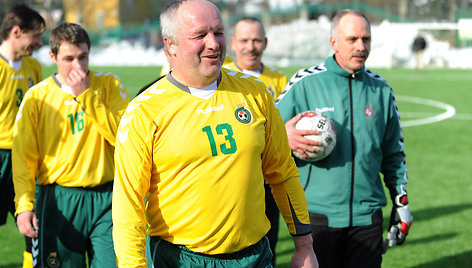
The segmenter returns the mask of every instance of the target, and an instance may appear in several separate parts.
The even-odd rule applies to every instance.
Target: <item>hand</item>
[[[408,196],[405,194],[398,194],[395,198],[391,214],[389,226],[389,230],[387,236],[384,246],[384,252],[386,251],[387,247],[391,247],[403,244],[407,236],[413,220],[408,203]]]
[[[33,211],[25,211],[17,215],[17,225],[20,232],[24,235],[33,238],[37,238],[38,236],[37,230],[39,229],[38,221],[36,215]]]
[[[292,256],[290,268],[297,268],[301,267],[306,268],[319,268],[318,263],[313,247],[313,241],[310,233],[306,235],[298,236],[293,237],[295,245],[295,251],[293,256]]]
[[[303,114],[299,114],[294,117],[288,121],[287,121],[285,125],[289,142],[289,145],[292,151],[295,151],[302,155],[305,158],[309,158],[305,151],[314,152],[318,152],[320,149],[321,143],[304,137],[306,135],[319,135],[318,130],[297,130],[295,127],[296,123],[301,119],[302,115]]]
[[[89,80],[86,72],[83,71],[80,67],[76,67],[70,71],[67,78],[66,79],[66,83],[72,90],[75,96],[79,96],[81,94],[86,90],[89,88]]]

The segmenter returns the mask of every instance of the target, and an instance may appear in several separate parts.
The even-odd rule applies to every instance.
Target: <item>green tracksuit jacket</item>
[[[399,114],[392,89],[381,77],[364,68],[352,74],[342,69],[332,56],[320,65],[301,70],[292,77],[278,100],[277,105],[285,122],[300,113],[309,110],[324,114],[334,122],[337,130],[337,144],[330,156],[317,162],[311,163],[296,159],[300,174],[300,179],[305,189],[309,212],[321,215],[317,221],[311,224],[337,228],[370,225],[375,212],[377,216],[380,210],[387,202],[380,175],[381,172],[386,186],[394,196],[402,191],[407,182],[403,136],[400,126]]]

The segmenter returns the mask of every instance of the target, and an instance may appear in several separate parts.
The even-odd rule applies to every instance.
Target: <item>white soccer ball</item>
[[[313,152],[305,151],[309,158],[304,158],[297,152],[293,150],[293,154],[298,158],[305,161],[312,162],[318,161],[325,158],[330,155],[336,145],[336,141],[337,135],[334,123],[327,117],[321,114],[311,111],[307,111],[302,114],[302,118],[298,121],[295,127],[300,130],[318,130],[320,135],[306,135],[305,137],[309,139],[321,142],[321,146],[317,146],[320,150],[317,152]]]

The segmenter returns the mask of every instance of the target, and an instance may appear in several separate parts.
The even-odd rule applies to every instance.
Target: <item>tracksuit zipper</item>
[[[352,80],[353,80],[355,76],[354,72],[349,78],[349,83],[350,105],[350,117],[351,139],[351,155],[352,159],[351,176],[351,190],[350,194],[349,213],[349,226],[352,227],[353,225],[353,206],[354,184],[354,179],[355,157],[355,149],[354,138],[353,117],[353,106],[352,85]]]

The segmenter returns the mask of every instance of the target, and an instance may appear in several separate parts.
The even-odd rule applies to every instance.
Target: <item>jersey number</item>
[[[17,101],[16,102],[17,107],[19,107],[21,104],[23,97],[23,90],[19,88],[19,89],[16,90]]]
[[[79,132],[83,130],[84,129],[84,125],[83,112],[79,112],[75,114],[75,117],[72,113],[67,116],[70,120],[72,134],[76,134],[76,132]]]
[[[231,125],[230,125],[226,123],[224,124],[220,124],[216,126],[216,133],[219,135],[225,135],[226,142],[220,145],[221,154],[222,153],[226,155],[228,154],[232,154],[236,152],[237,148],[235,139],[233,137],[233,131]],[[212,130],[210,126],[206,126],[201,130],[207,134],[209,140],[212,156],[217,156],[218,153],[216,144]],[[228,141],[229,143],[229,148],[228,145]]]

